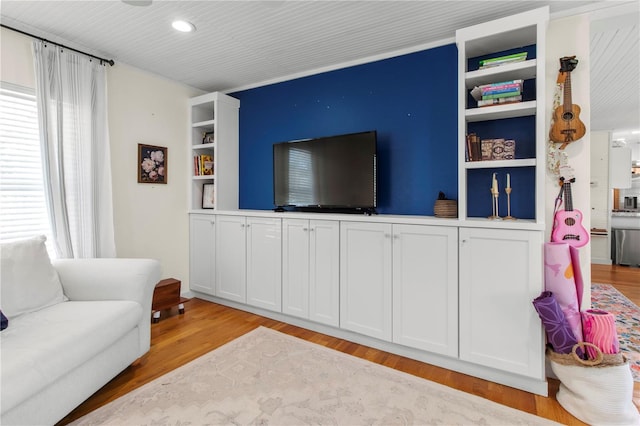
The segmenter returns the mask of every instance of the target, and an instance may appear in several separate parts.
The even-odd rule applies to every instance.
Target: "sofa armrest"
[[[65,294],[71,301],[105,300],[129,300],[138,302],[143,308],[143,317],[139,324],[141,341],[140,342],[140,356],[147,352],[150,346],[150,322],[152,298],[155,286],[160,280],[161,272],[158,260],[145,259],[90,258],[92,259],[59,259],[52,262],[58,273]]]

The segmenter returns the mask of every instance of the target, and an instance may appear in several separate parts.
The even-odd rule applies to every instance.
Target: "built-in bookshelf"
[[[548,8],[546,7],[462,29],[455,32],[459,56],[459,128],[458,160],[459,168],[458,215],[461,220],[487,220],[492,226],[501,227],[500,222],[491,219],[495,199],[490,190],[495,175],[498,183],[498,210],[501,216],[506,216],[507,210],[506,186],[509,179],[511,209],[522,223],[544,223],[544,197],[545,103],[544,97],[545,83],[544,59],[546,25],[548,21]],[[507,96],[507,101],[489,101]],[[495,94],[501,91],[512,91],[506,94]]]
[[[193,98],[189,100],[190,128],[189,140],[191,145],[189,160],[189,168],[191,175],[189,186],[189,211],[209,211],[213,209],[238,210],[238,179],[239,161],[238,134],[239,100],[222,93],[215,92]]]

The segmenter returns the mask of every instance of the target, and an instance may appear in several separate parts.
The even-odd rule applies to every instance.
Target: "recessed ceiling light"
[[[172,27],[176,30],[182,32],[191,32],[195,31],[196,27],[191,23],[187,21],[181,20],[176,20],[172,22]]]

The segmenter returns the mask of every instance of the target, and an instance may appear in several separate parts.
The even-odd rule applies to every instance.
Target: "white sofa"
[[[150,320],[153,289],[160,279],[160,264],[152,259],[69,259],[50,262],[41,237],[23,242],[1,245],[2,272],[0,307],[9,320],[8,327],[0,333],[1,385],[1,404],[0,425],[24,424],[35,425],[54,424],[62,418],[147,351],[150,347]],[[42,280],[53,282],[42,287]]]

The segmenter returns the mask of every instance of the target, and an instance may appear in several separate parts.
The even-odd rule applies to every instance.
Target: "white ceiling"
[[[185,1],[154,0],[147,6],[134,6],[118,0],[52,1],[2,0],[0,7],[0,23],[82,50],[145,70],[205,91],[226,91],[256,86],[268,82],[400,53],[415,51],[454,40],[456,29],[546,5],[554,16],[597,10],[606,24],[593,26],[599,31],[592,36],[592,115],[591,122],[593,130],[635,127],[640,129],[640,74],[638,13],[626,14],[625,19],[611,18],[607,11],[630,5],[638,11],[638,1],[471,1]],[[188,20],[198,28],[194,34],[175,33],[170,24],[176,17]]]
[[[593,15],[591,23],[590,57],[591,93],[591,129],[596,130],[613,130],[613,139],[624,139],[630,144],[640,144],[640,2],[635,2],[634,7],[620,10],[605,10]],[[621,11],[628,11],[621,15]]]

